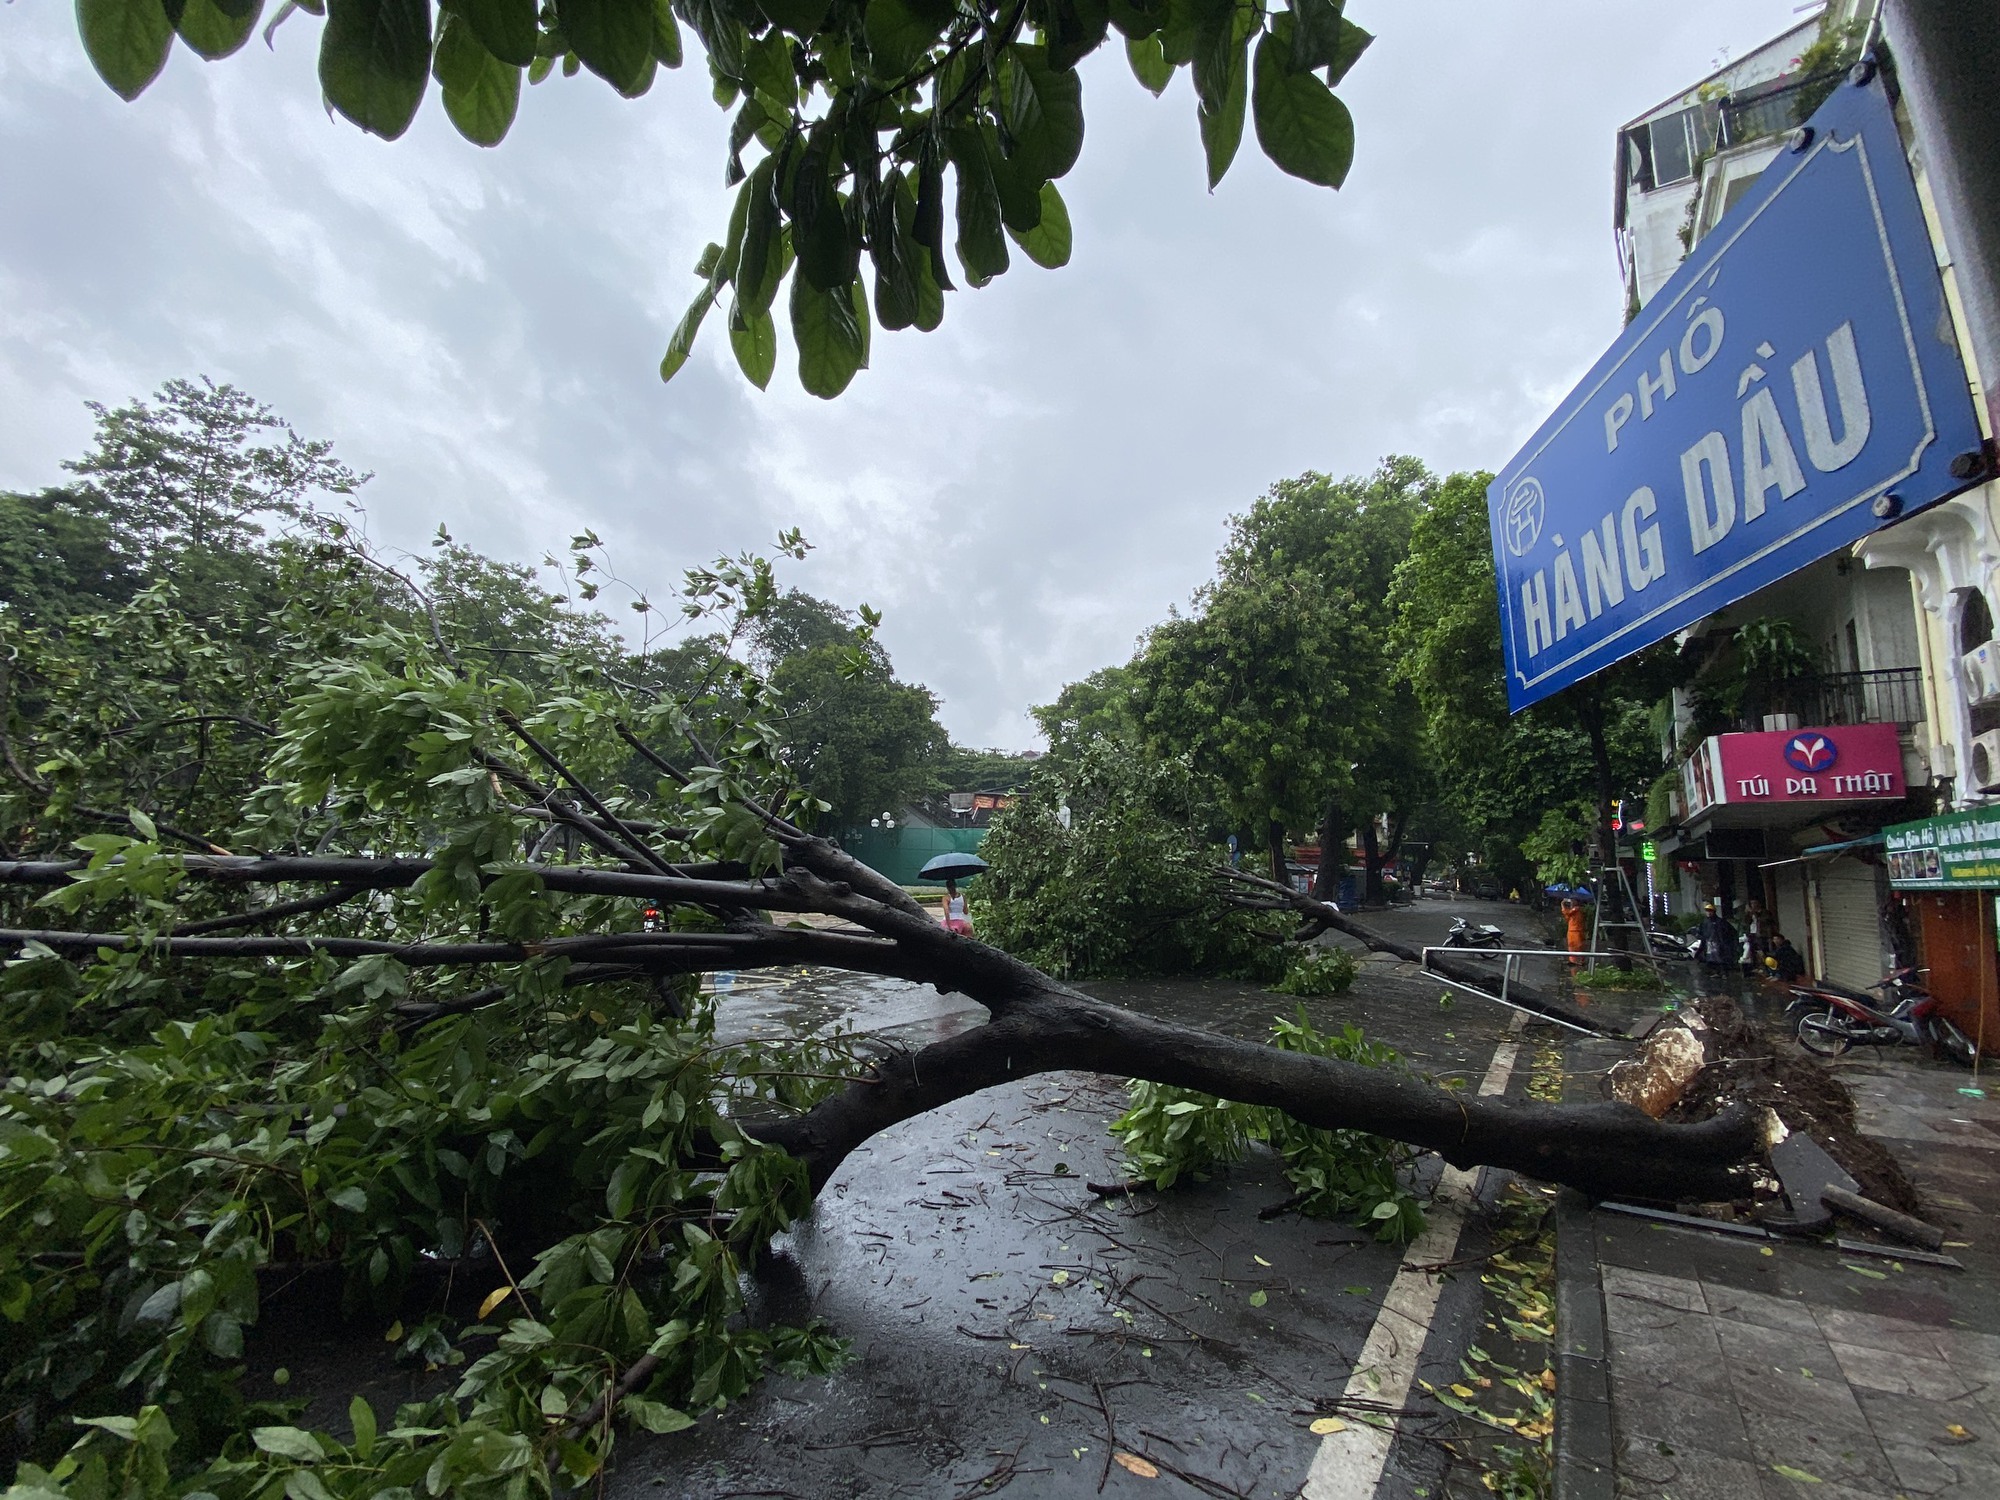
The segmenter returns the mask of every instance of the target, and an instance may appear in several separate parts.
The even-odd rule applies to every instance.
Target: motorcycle
[[[1660,929],[1650,929],[1647,936],[1654,952],[1661,957],[1680,960],[1696,960],[1699,956],[1700,940],[1697,932],[1691,930],[1683,933]]]
[[[1454,917],[1443,944],[1448,947],[1497,949],[1503,946],[1506,936],[1500,927],[1490,924],[1469,924],[1463,917]]]
[[[1914,980],[1919,970],[1907,967],[1897,970],[1866,990],[1880,992],[1879,1000],[1866,992],[1823,980],[1793,987],[1787,1014],[1798,1014],[1796,1038],[1805,1049],[1823,1056],[1839,1056],[1856,1044],[1917,1046],[1932,1056],[1944,1056],[1968,1066],[1974,1061],[1975,1045],[1960,1028],[1939,1013],[1939,1001]]]

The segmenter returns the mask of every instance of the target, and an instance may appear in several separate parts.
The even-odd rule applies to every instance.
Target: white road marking
[[[1402,1408],[1406,1403],[1443,1286],[1443,1274],[1414,1269],[1452,1259],[1480,1171],[1446,1167],[1429,1210],[1426,1230],[1409,1246],[1345,1388],[1345,1395]],[[1301,1500],[1373,1500],[1396,1436],[1395,1420],[1378,1427],[1349,1416],[1346,1428],[1323,1438],[1301,1493]],[[1504,1093],[1519,1054],[1517,1036],[1528,1018],[1517,1011],[1476,1093],[1488,1097]]]

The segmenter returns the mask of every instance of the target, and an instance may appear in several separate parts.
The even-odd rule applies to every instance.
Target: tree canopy
[[[393,140],[406,131],[434,79],[451,124],[475,145],[497,146],[514,123],[523,87],[588,71],[626,98],[639,98],[685,59],[688,31],[705,56],[716,103],[731,113],[724,156],[736,198],[722,243],[710,243],[694,269],[702,286],[666,345],[662,378],[684,366],[703,323],[726,295],[727,335],[741,371],[763,388],[778,358],[777,301],[788,280],[787,311],[802,386],[821,398],[838,395],[867,363],[871,320],[885,330],[937,328],[954,283],[947,255],[947,170],[958,274],[978,288],[1009,269],[1013,249],[1048,269],[1065,265],[1073,249],[1069,211],[1056,184],[1077,162],[1086,122],[1077,64],[1117,35],[1139,84],[1158,96],[1182,68],[1191,72],[1209,185],[1221,181],[1252,119],[1260,148],[1287,174],[1337,189],[1354,157],[1354,123],[1335,89],[1373,38],[1344,15],[1341,0],[1006,0],[439,0],[286,0],[264,31],[320,15],[318,80],[327,106],[369,133]],[[265,0],[78,0],[80,40],[103,80],[126,101],[139,98],[179,46],[209,61],[230,57],[250,40]]]

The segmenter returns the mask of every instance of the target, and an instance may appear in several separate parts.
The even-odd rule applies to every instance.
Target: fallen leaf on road
[[[1261,1256],[1253,1254],[1253,1259],[1258,1265],[1266,1267],[1271,1267],[1272,1263]]]
[[[1160,1472],[1155,1465],[1142,1457],[1123,1451],[1114,1452],[1114,1461],[1129,1472],[1139,1477],[1150,1479],[1157,1478]]]
[[[1805,1483],[1818,1484],[1825,1482],[1820,1478],[1800,1469],[1787,1465],[1778,1464],[1772,1466],[1773,1471],[1782,1477]]]
[[[1251,1306],[1260,1308],[1266,1305],[1268,1298],[1267,1294],[1263,1289],[1252,1293],[1248,1299]]]
[[[1059,1286],[1067,1283],[1070,1278],[1069,1272],[1065,1270],[1059,1270],[1054,1273],[1052,1277],[1052,1283]]]
[[[1975,1439],[1975,1434],[1961,1424],[1955,1423],[1946,1424],[1945,1431],[1951,1439],[1957,1442],[1967,1442]]]
[[[1339,1418],[1330,1416],[1316,1419],[1310,1425],[1309,1431],[1314,1435],[1325,1436],[1347,1430],[1347,1424]]]

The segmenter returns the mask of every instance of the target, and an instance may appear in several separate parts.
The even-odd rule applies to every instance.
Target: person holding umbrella
[[[943,907],[943,924],[948,931],[959,935],[972,936],[972,928],[967,910],[966,897],[959,892],[957,881],[962,878],[969,878],[987,869],[987,863],[970,854],[952,853],[938,856],[927,862],[919,872],[920,878],[927,880],[942,880],[945,887]]]

